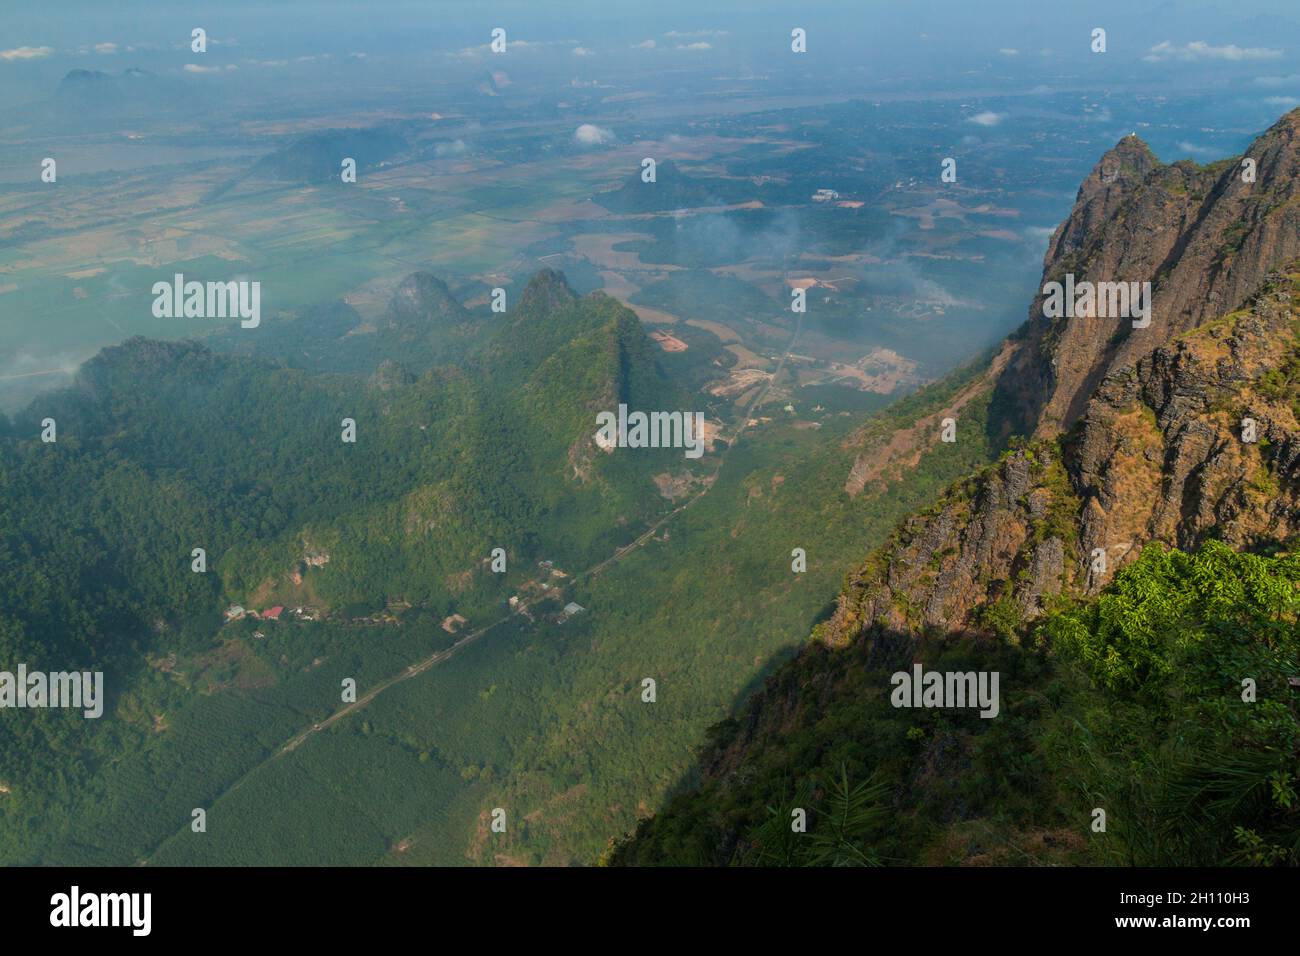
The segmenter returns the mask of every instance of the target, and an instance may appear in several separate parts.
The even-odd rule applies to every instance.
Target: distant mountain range
[[[305,183],[341,182],[342,163],[345,158],[354,159],[358,173],[375,166],[410,147],[409,143],[399,132],[383,127],[325,130],[303,136],[258,161],[248,176],[261,180],[271,179]]]
[[[657,212],[723,205],[754,200],[756,192],[762,196],[763,188],[746,181],[695,178],[684,173],[674,160],[664,159],[656,164],[654,182],[644,182],[641,170],[630,174],[618,188],[596,195],[595,200],[611,211],[622,213],[636,213]]]
[[[272,357],[288,365],[309,370],[370,374],[386,364],[399,366],[417,375],[435,366],[460,360],[484,344],[501,325],[484,311],[472,312],[463,307],[442,280],[425,271],[408,275],[396,288],[386,309],[374,324],[367,324],[357,312],[343,302],[322,304],[300,315],[286,315],[262,329],[257,336],[241,335],[238,328],[212,335],[211,344],[220,351],[251,357]]]
[[[194,107],[198,94],[182,81],[163,77],[138,68],[129,68],[116,74],[94,70],[74,69],[65,75],[55,93],[53,105],[60,118],[70,120],[81,118],[122,118],[147,115]]]

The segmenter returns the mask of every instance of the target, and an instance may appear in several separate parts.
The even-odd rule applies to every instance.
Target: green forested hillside
[[[0,770],[6,862],[594,862],[606,843],[690,777],[693,744],[823,611],[857,553],[880,540],[902,512],[990,457],[983,398],[963,413],[959,446],[925,451],[906,481],[880,483],[854,499],[843,488],[855,452],[858,417],[832,418],[821,432],[774,424],[692,464],[677,450],[604,456],[584,442],[599,408],[698,408],[661,361],[632,314],[601,293],[578,300],[557,274],[541,274],[460,364],[385,376],[286,367],[279,359],[134,340],[88,364],[75,388],[36,404],[7,427],[2,447],[6,659],[101,667],[109,671],[110,711],[97,723],[42,714],[15,727]],[[519,590],[538,608],[494,627],[450,660],[404,681],[280,758],[281,747],[340,708],[339,680],[352,676],[363,694],[458,639],[439,627],[445,614],[463,614],[466,634],[505,617],[504,599]],[[226,603],[306,605],[324,620],[220,623]],[[978,366],[885,413],[874,430],[883,434],[968,385]],[[479,816],[499,804],[528,819],[490,845],[479,835]],[[640,548],[602,564],[657,517],[692,502]],[[661,497],[652,475],[675,475],[698,499]],[[186,825],[193,807],[210,808],[211,830],[192,840]],[[490,575],[483,561],[497,545],[510,553],[510,573]],[[542,558],[569,575],[549,580],[560,601],[544,601]],[[37,440],[44,416],[58,420],[57,445]],[[207,547],[209,573],[192,573],[190,550]],[[658,703],[640,703],[640,680],[659,681]],[[588,609],[565,622],[553,615],[565,599]],[[340,442],[342,417],[356,419],[357,444]],[[807,550],[808,572],[791,572],[792,548]]]
[[[218,631],[226,604],[309,604],[318,618],[397,606],[430,627],[452,611],[480,620],[533,572],[540,557],[578,564],[594,562],[628,539],[644,520],[666,509],[649,477],[659,467],[686,468],[679,449],[610,457],[589,451],[596,411],[623,402],[646,408],[685,408],[686,395],[663,375],[636,319],[606,296],[577,300],[556,275],[541,276],[511,320],[547,329],[545,348],[520,349],[509,327],[495,330],[501,340],[459,368],[431,369],[396,385],[355,375],[313,373],[189,344],[131,340],[87,362],[74,387],[41,399],[4,427],[0,450],[0,656],[14,666],[105,669],[113,698],[124,708],[172,710],[185,698],[145,662],[172,655],[200,659],[237,630]],[[6,711],[5,727],[20,743],[0,748],[0,779],[9,789],[0,804],[8,829],[34,826],[42,791],[83,785],[138,743],[117,721],[90,722]],[[492,574],[484,562],[498,546],[509,555],[508,574]],[[207,573],[191,570],[194,548],[206,550]],[[57,442],[41,442],[42,420],[56,422]],[[343,419],[356,421],[356,443],[343,442]],[[367,655],[367,671],[381,676],[383,656]],[[556,375],[557,357],[583,373]],[[5,843],[21,859],[21,839]],[[329,560],[308,567],[304,559],[322,555]]]
[[[311,738],[289,756],[260,768],[214,804],[214,817],[237,821],[240,841],[196,839],[182,830],[159,850],[158,863],[251,863],[278,859],[402,865],[474,863],[593,863],[615,834],[628,830],[673,788],[691,782],[694,742],[752,688],[754,676],[769,670],[794,649],[789,637],[815,622],[863,545],[881,540],[903,508],[914,507],[983,453],[981,417],[963,423],[963,461],[940,451],[925,456],[914,479],[852,499],[841,488],[851,462],[843,425],[832,435],[788,428],[747,435],[736,444],[707,494],[677,516],[644,547],[573,585],[569,593],[588,610],[561,624],[539,616],[534,625],[515,620],[440,666],[387,691],[354,716]],[[321,846],[322,812],[365,822],[366,839]],[[506,833],[488,839],[484,819],[494,807],[506,808],[513,822]],[[313,794],[297,807],[269,817],[265,811],[302,787]],[[792,574],[790,552],[797,545],[809,553],[808,573]],[[656,679],[657,701],[643,704],[641,681]]]
[[[839,651],[821,647],[781,672],[765,690],[769,700],[788,699],[780,735],[754,727],[744,761],[728,750],[744,714],[719,726],[701,761],[711,774],[701,790],[680,796],[610,855],[616,865],[885,863],[1210,865],[1300,863],[1300,806],[1295,793],[1300,765],[1300,619],[1300,563],[1293,554],[1242,555],[1213,540],[1194,555],[1151,545],[1095,599],[1062,603],[1041,624],[999,640],[929,636],[913,642],[878,630]],[[974,711],[897,709],[889,701],[891,671],[910,668],[914,659],[935,670],[996,669],[1001,673],[1002,718],[982,721]],[[809,811],[809,833],[795,836],[788,825],[795,806]],[[1096,830],[1097,810],[1105,811],[1105,832]]]

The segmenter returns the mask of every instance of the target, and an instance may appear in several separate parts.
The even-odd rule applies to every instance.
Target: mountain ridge
[[[607,863],[678,862],[692,845],[696,863],[731,864],[763,849],[752,807],[779,802],[778,781],[813,773],[834,752],[892,754],[885,744],[851,743],[860,731],[845,724],[848,714],[877,714],[879,733],[899,733],[897,711],[879,710],[880,689],[863,675],[957,655],[968,667],[1040,670],[1050,642],[1027,654],[1015,651],[1058,611],[1099,598],[1149,554],[1148,545],[1194,550],[1226,546],[1269,554],[1287,549],[1300,531],[1300,215],[1293,170],[1300,167],[1300,110],[1287,114],[1246,151],[1260,173],[1254,185],[1239,182],[1239,163],[1161,165],[1141,140],[1128,136],[1101,159],[1081,186],[1074,210],[1055,232],[1044,259],[1043,283],[1078,268],[1081,281],[1152,281],[1156,314],[1148,329],[1116,330],[1116,319],[1044,319],[1041,290],[1034,298],[1029,321],[1007,341],[967,397],[1012,413],[1027,439],[1013,438],[1000,459],[952,485],[932,506],[902,521],[891,538],[848,575],[829,618],[814,627],[811,640],[713,733],[701,756],[700,780],[611,850]],[[852,494],[874,481],[898,480],[908,463],[879,436],[866,435],[846,489]],[[962,758],[929,749],[920,755],[958,773],[985,730],[979,723],[961,734]],[[935,800],[935,783],[900,783],[914,799]],[[1247,218],[1237,246],[1228,246],[1229,223]],[[873,448],[894,465],[871,472]],[[971,812],[952,805],[945,812],[960,822]]]
[[[1151,326],[1144,329],[1117,327],[1110,318],[1046,318],[1042,289],[1034,298],[1027,323],[1012,337],[1020,346],[998,384],[999,397],[1016,410],[1017,431],[1042,437],[1064,431],[1082,416],[1088,399],[1105,374],[1131,364],[1180,333],[1241,306],[1262,284],[1266,275],[1300,256],[1300,109],[1289,112],[1252,143],[1243,156],[1201,168],[1190,162],[1161,165],[1137,136],[1126,137],[1102,157],[1081,186],[1074,209],[1052,236],[1044,261],[1043,284],[1073,273],[1076,281],[1152,283]],[[1255,161],[1255,181],[1245,182],[1241,159]]]

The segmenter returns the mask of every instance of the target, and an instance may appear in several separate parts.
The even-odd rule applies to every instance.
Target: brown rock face
[[[1082,543],[1085,549],[1158,539],[1184,549],[1196,548],[1211,534],[1236,548],[1256,548],[1300,532],[1295,483],[1300,436],[1290,379],[1295,373],[1296,327],[1300,310],[1300,288],[1292,276],[1277,276],[1247,309],[1185,335],[1139,361],[1137,365],[1108,376],[1090,402],[1078,438],[1071,449],[1072,479],[1085,502],[1081,517]]]
[[[1082,186],[1074,210],[1053,236],[1046,257],[1043,281],[1151,282],[1153,293],[1150,326],[1136,329],[1129,318],[1045,318],[1041,291],[1014,349],[1004,349],[1005,367],[991,372],[996,405],[1014,410],[1016,430],[1035,438],[948,494],[936,509],[912,518],[852,576],[821,636],[830,645],[845,645],[874,624],[898,632],[983,630],[1035,618],[1053,593],[1095,591],[1150,541],[1191,549],[1213,535],[1238,548],[1260,548],[1300,534],[1300,182],[1300,122],[1299,109],[1284,117],[1250,147],[1254,181],[1238,159],[1203,168],[1187,162],[1162,167],[1141,140],[1128,136],[1102,158]]]
[[[874,624],[902,634],[932,628],[954,631],[997,627],[983,612],[997,606],[1003,623],[1029,621],[1044,611],[1043,599],[1062,592],[1095,592],[1152,540],[1189,550],[1213,535],[1235,548],[1254,550],[1300,535],[1300,263],[1290,272],[1274,274],[1247,307],[1191,331],[1104,379],[1087,406],[1086,414],[1068,437],[1036,440],[953,489],[935,509],[912,518],[852,576],[821,636],[825,642],[842,647]],[[1105,555],[1104,571],[1093,569],[1099,551]]]
[[[997,601],[1017,621],[1039,614],[1044,597],[1058,593],[1078,566],[1078,502],[1052,444],[1041,443],[1012,453],[950,493],[934,510],[910,519],[895,533],[894,538],[851,577],[831,620],[823,627],[822,640],[840,647],[874,624],[899,634],[932,629],[960,631],[981,625],[981,609]]]
[[[1241,306],[1261,285],[1265,276],[1300,255],[1300,109],[1286,115],[1250,147],[1243,157],[1202,168],[1188,161],[1162,166],[1138,137],[1128,136],[1102,158],[1080,189],[1074,210],[1053,236],[1045,258],[1043,282],[1061,281],[1068,272],[1078,282],[1151,282],[1152,310],[1150,327],[1139,329],[1123,318],[1046,318],[1041,287],[1019,336],[1024,342],[998,384],[999,393],[1016,409],[1018,431],[1047,437],[1068,428],[1082,417],[1091,394],[1108,374],[1132,365],[1179,334]],[[1245,164],[1253,162],[1253,182]]]

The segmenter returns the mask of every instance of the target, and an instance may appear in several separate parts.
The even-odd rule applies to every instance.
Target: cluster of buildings
[[[521,594],[511,595],[505,603],[513,610],[533,621],[527,598],[559,597],[563,590],[563,582],[569,575],[549,560],[542,560],[537,562],[543,573],[541,580],[525,581],[521,587]],[[280,621],[286,613],[300,620],[314,621],[319,619],[319,609],[299,606],[291,608],[275,605],[262,610],[249,609],[237,604],[231,604],[223,614],[227,623],[249,618],[263,621]],[[351,619],[351,623],[397,623],[399,619],[388,611],[403,610],[411,606],[400,601],[381,614]],[[588,609],[571,600],[550,618],[556,623],[562,623],[575,616],[583,613]],[[457,634],[464,630],[468,622],[464,616],[454,613],[442,619],[441,628],[449,634]],[[310,566],[319,566],[330,560],[327,553],[310,553],[302,559]],[[263,639],[266,635],[261,630],[254,632],[254,638]]]
[[[253,610],[248,610],[238,604],[230,606],[225,613],[225,619],[228,623],[240,620],[246,617],[263,620],[279,621],[286,609],[284,606],[276,605],[261,611]],[[312,621],[317,620],[317,615],[311,610],[300,606],[291,609],[289,613],[301,620]]]
[[[563,589],[561,584],[554,584],[544,581],[527,581],[521,586],[521,591],[525,596],[543,599],[556,596]],[[585,612],[586,608],[574,602],[568,602],[560,612],[550,617],[555,623],[561,623],[578,614]],[[530,621],[534,619],[527,602],[521,599],[520,594],[510,596],[506,602],[510,609],[527,617]],[[551,560],[542,560],[537,563],[548,577],[555,580],[567,579],[568,574],[555,566]]]

